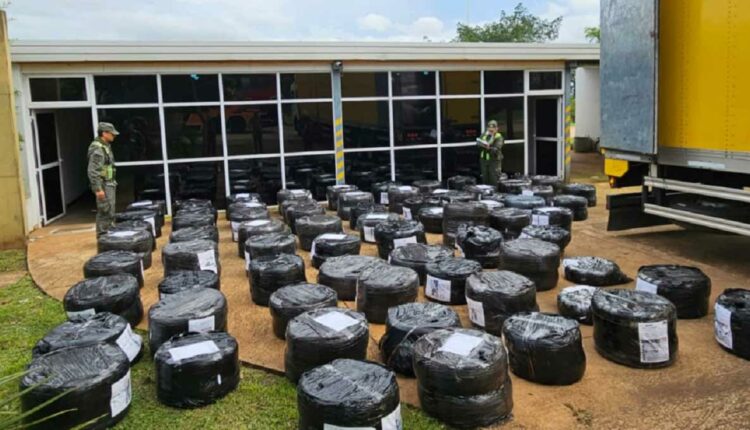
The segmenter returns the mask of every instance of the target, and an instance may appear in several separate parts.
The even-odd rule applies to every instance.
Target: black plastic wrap
[[[501,208],[505,207],[504,203],[501,202],[497,200],[484,199],[477,201],[480,203],[486,206],[488,210],[489,211],[490,211],[496,208]]]
[[[350,229],[355,230],[359,228],[357,222],[359,217],[366,213],[388,213],[387,206],[379,204],[370,202],[358,202],[355,206],[351,208],[349,219],[349,225]]]
[[[726,350],[734,354],[747,360],[750,360],[750,290],[735,288],[730,288],[724,290],[717,298],[714,308],[715,312],[714,326],[715,328],[715,337],[718,343]]]
[[[237,193],[228,195],[226,198],[226,207],[225,214],[227,220],[231,220],[232,206],[233,204],[241,202],[250,203],[262,203],[262,199],[260,195],[256,193]]]
[[[550,186],[554,189],[555,193],[559,193],[563,187],[564,183],[563,179],[557,176],[549,175],[534,175],[529,178],[534,186]]]
[[[618,265],[613,261],[600,257],[586,256],[584,257],[576,257],[566,258],[562,261],[565,279],[578,284],[594,286],[609,286],[623,284],[633,280],[623,273]]]
[[[162,344],[154,355],[154,363],[156,378],[156,391],[158,400],[163,404],[179,408],[192,408],[211,404],[236,389],[240,380],[240,365],[238,355],[238,344],[234,337],[224,332],[212,332],[208,333],[187,333],[175,336]]]
[[[487,332],[497,336],[501,335],[504,321],[510,316],[520,312],[528,312],[540,310],[536,300],[536,288],[534,282],[526,277],[510,271],[496,271],[475,273],[466,280],[466,288],[465,292],[468,309],[469,318],[473,326],[481,328]]]
[[[108,232],[119,231],[132,231],[134,230],[147,232],[152,238],[152,251],[156,249],[156,241],[150,223],[140,220],[129,220],[131,221],[118,222],[108,228]]]
[[[337,216],[320,214],[302,217],[296,220],[296,234],[299,239],[300,248],[306,251],[311,251],[313,240],[320,235],[326,233],[343,233],[342,219]]]
[[[456,327],[461,327],[461,322],[459,316],[454,310],[447,306],[435,303],[408,303],[389,308],[387,318],[385,322],[386,326],[385,333],[381,338],[379,344],[384,364],[398,373],[414,377],[413,362],[413,345],[421,337],[438,329]]]
[[[170,237],[170,242],[185,242],[195,240],[209,240],[218,243],[219,241],[219,235],[218,228],[213,225],[202,225],[204,226],[191,227],[187,227],[171,232]]]
[[[131,396],[130,363],[127,357],[117,346],[107,343],[100,343],[79,347],[65,348],[34,358],[28,366],[19,384],[19,392],[30,389],[21,396],[21,411],[29,412],[56,397],[61,397],[25,417],[24,421],[26,425],[65,411],[70,411],[63,413],[36,425],[23,428],[42,429],[64,429],[75,428],[91,421],[96,421],[85,428],[98,430],[111,427],[122,419],[129,410]]]
[[[417,272],[421,285],[424,285],[426,281],[426,264],[430,262],[449,257],[453,257],[454,253],[452,249],[441,245],[432,245],[417,243],[415,244],[407,244],[393,250],[389,256],[388,260],[391,265],[411,268]]]
[[[311,310],[298,315],[289,322],[286,333],[285,368],[286,377],[295,384],[302,374],[316,367],[329,363],[333,360],[343,358],[358,360],[365,360],[369,339],[369,327],[363,314],[348,309],[329,307]]]
[[[466,187],[472,185],[476,185],[476,178],[468,176],[457,175],[448,178],[446,182],[448,189],[453,190],[463,191]]]
[[[420,196],[419,189],[412,186],[405,185],[401,186],[394,186],[389,188],[388,193],[388,206],[391,213],[402,214],[404,201],[411,198],[415,198]]]
[[[418,213],[418,219],[423,225],[426,232],[430,233],[441,234],[443,231],[443,221],[444,209],[443,207],[425,206],[420,209]]]
[[[512,271],[527,277],[535,282],[537,291],[545,291],[555,288],[559,277],[558,273],[561,251],[557,245],[537,239],[528,239],[524,238],[504,242],[501,249],[499,268]]]
[[[548,225],[530,225],[523,228],[519,237],[520,238],[530,238],[537,239],[552,243],[558,246],[562,253],[571,241],[571,232],[560,226]]]
[[[142,259],[140,254],[130,251],[122,251],[117,250],[113,251],[106,251],[98,254],[87,260],[83,267],[83,272],[84,278],[89,278],[100,277],[118,274],[129,274],[135,277],[139,286],[143,287],[144,283],[143,264]]]
[[[149,345],[152,355],[156,352],[162,344],[173,336],[184,333],[193,332],[204,333],[214,331],[226,331],[227,325],[227,302],[223,294],[217,290],[206,288],[194,288],[165,296],[149,309]]]
[[[530,210],[536,208],[547,206],[547,202],[544,197],[537,196],[531,195],[507,195],[504,200],[504,205],[509,208],[526,209]]]
[[[278,205],[278,211],[282,219],[285,223],[289,224],[289,220],[287,218],[287,213],[291,207],[301,204],[317,204],[317,202],[311,198],[306,198],[302,199],[288,199],[284,201]]]
[[[555,194],[555,191],[552,186],[547,186],[534,185],[530,186],[521,188],[521,196],[530,196],[539,197],[544,198],[545,204],[549,204],[552,198]]]
[[[141,201],[137,201],[130,204],[126,207],[125,212],[138,211],[143,210],[152,211],[156,213],[155,221],[159,227],[163,227],[165,223],[166,206],[166,202],[163,200],[152,201],[150,200],[143,200]]]
[[[393,249],[408,243],[426,243],[426,239],[423,225],[417,221],[401,220],[395,221],[387,221],[379,223],[375,226],[374,234],[377,244],[379,257],[382,259],[387,259]]]
[[[339,195],[346,192],[357,191],[358,189],[357,185],[347,184],[340,184],[338,185],[331,185],[326,188],[326,197],[328,205],[328,210],[337,211],[338,207],[338,203]]]
[[[530,210],[510,208],[491,209],[489,216],[490,226],[501,232],[506,240],[516,239],[521,234],[521,230],[532,222],[532,215]]]
[[[596,191],[596,187],[590,184],[574,183],[565,184],[562,188],[562,193],[564,194],[581,196],[586,198],[588,207],[592,207],[596,206],[597,202]]]
[[[425,413],[455,428],[464,429],[472,429],[500,424],[510,418],[513,406],[511,379],[507,379],[500,389],[485,394],[469,396],[457,396],[430,391],[418,384],[417,391],[422,409]]]
[[[498,180],[498,191],[509,194],[521,194],[523,188],[533,185],[531,179],[527,178],[515,178],[511,179]]]
[[[592,310],[594,331],[594,340],[597,352],[608,360],[631,367],[640,368],[656,368],[669,366],[677,359],[678,341],[676,326],[676,307],[666,299],[653,293],[624,289],[598,289],[594,294],[592,300]]]
[[[565,207],[569,209],[573,212],[573,221],[582,221],[588,219],[588,200],[584,197],[573,195],[567,195],[566,194],[554,196],[550,205],[558,207]]]
[[[558,315],[536,312],[525,312],[510,316],[504,323],[502,332],[508,352],[510,367],[513,373],[522,378],[534,382],[547,385],[570,385],[580,380],[585,373],[586,361],[579,324],[574,320]]]
[[[312,266],[317,269],[329,258],[338,256],[349,255],[359,255],[361,246],[360,237],[357,235],[338,233],[326,233],[316,237],[313,242],[310,254]]]
[[[275,219],[261,219],[263,220],[258,220],[242,222],[238,227],[238,257],[244,257],[245,249],[245,244],[248,239],[262,234],[277,233],[290,233],[289,229],[282,221]]]
[[[117,315],[107,312],[103,312],[95,315],[85,320],[75,321],[66,321],[47,332],[44,337],[37,342],[32,351],[33,358],[64,348],[85,346],[100,343],[108,343],[119,347],[131,363],[135,363],[141,356],[143,351],[143,345],[142,338],[133,332],[128,321]]]
[[[188,227],[211,226],[215,226],[216,224],[214,217],[207,209],[202,211],[192,212],[181,212],[174,215],[172,219],[172,231],[176,231]]]
[[[424,205],[424,201],[422,197],[412,197],[404,200],[402,208],[402,214],[404,219],[411,220],[417,220],[418,215],[419,211]]]
[[[165,277],[158,285],[159,297],[162,298],[167,295],[194,288],[210,288],[220,290],[220,279],[218,275],[211,271],[176,271]]]
[[[426,179],[428,180],[418,180],[413,182],[412,185],[417,188],[421,194],[429,194],[436,189],[440,189],[441,183],[436,180],[432,180]]]
[[[648,265],[639,268],[636,281],[636,289],[657,294],[665,298],[675,305],[678,319],[689,319],[700,318],[708,314],[708,303],[711,290],[711,279],[697,267],[673,265]]]
[[[443,244],[447,246],[454,246],[455,242],[455,235],[459,226],[463,224],[471,226],[476,225],[488,225],[489,221],[489,211],[486,206],[478,202],[473,201],[471,202],[461,202],[449,203],[444,206],[443,217]]]
[[[594,287],[586,285],[578,285],[564,288],[563,288],[557,296],[557,305],[560,315],[576,320],[582,324],[589,325],[593,324],[592,318],[591,303],[593,295],[597,289]]]
[[[351,215],[351,211],[353,207],[360,203],[374,203],[373,193],[361,191],[353,191],[349,192],[338,193],[337,214],[343,220],[349,220]]]
[[[174,213],[176,216],[192,214],[211,214],[213,217],[213,221],[215,225],[218,219],[218,212],[216,208],[212,205],[210,201],[206,201],[200,200],[201,203],[191,203],[180,206],[174,206]]]
[[[363,313],[369,322],[381,324],[385,322],[389,308],[403,304],[413,302],[417,299],[419,286],[419,279],[416,271],[407,267],[393,266],[386,264],[374,265],[362,271],[357,282],[356,306],[358,311]]]
[[[152,260],[153,238],[151,234],[142,230],[131,230],[129,231],[110,231],[97,237],[97,252],[101,253],[114,250],[131,251],[142,255],[143,269],[151,268]]]
[[[115,222],[121,222],[135,220],[145,221],[152,225],[152,232],[156,238],[161,237],[161,229],[162,225],[158,219],[158,214],[156,211],[148,210],[132,210],[134,211],[120,212],[115,214]]]
[[[492,195],[496,193],[496,188],[490,185],[486,184],[477,184],[473,185],[469,185],[465,187],[463,191],[468,192],[473,194],[476,200],[480,200],[484,198]]]
[[[437,193],[433,192],[433,196],[440,200],[441,204],[444,205],[448,203],[454,203],[469,202],[476,201],[476,198],[474,194],[470,192],[454,190],[449,190],[449,191]]]
[[[368,267],[375,264],[383,264],[382,260],[375,257],[355,255],[332,257],[326,260],[320,267],[318,273],[318,283],[329,287],[336,291],[339,300],[348,301],[354,300],[356,296],[356,289],[357,281],[362,271]]]
[[[213,213],[215,210],[211,201],[207,199],[189,198],[191,199],[182,199],[174,201],[173,205],[173,211],[176,212],[184,209],[189,210],[198,208],[207,209]]]
[[[207,270],[221,275],[221,266],[219,260],[219,253],[217,243],[209,240],[193,240],[193,241],[169,243],[162,248],[162,260],[165,276],[180,270],[187,270],[196,271]]]
[[[349,429],[368,429],[399,430],[403,428],[398,384],[394,373],[378,363],[346,359],[337,359],[327,365],[318,367],[308,372],[300,379],[297,392],[299,419],[298,430]]]
[[[360,216],[357,222],[357,229],[360,233],[360,240],[365,243],[376,243],[375,232],[375,227],[379,224],[387,221],[392,222],[401,220],[401,218],[398,214],[380,211],[375,212],[371,212],[363,214]]]
[[[309,190],[305,189],[282,189],[277,192],[277,200],[278,206],[288,200],[305,200],[313,198],[312,194]]]
[[[563,207],[541,207],[532,209],[532,225],[547,226],[545,225],[558,226],[570,231],[572,226],[573,214],[570,209]]]
[[[265,256],[252,259],[249,266],[250,290],[252,300],[255,304],[263,306],[268,306],[269,299],[272,293],[280,288],[285,286],[302,282],[306,282],[305,267],[304,262],[300,256],[289,254],[280,254],[275,256]]]
[[[401,183],[399,182],[386,181],[373,184],[372,188],[372,192],[374,196],[377,203],[388,206],[389,200],[388,192],[391,187],[401,186]]]
[[[291,229],[293,234],[298,234],[296,223],[298,219],[310,216],[319,215],[325,215],[325,208],[316,202],[300,202],[300,203],[289,207],[286,212],[286,220]]]
[[[499,257],[500,247],[503,241],[503,235],[493,228],[481,225],[477,226],[460,225],[456,235],[456,247],[459,251],[459,255],[471,260],[479,262],[483,268],[497,268],[499,261]]]
[[[143,317],[143,306],[140,298],[138,281],[131,274],[114,274],[116,275],[94,277],[86,279],[77,283],[66,292],[63,300],[63,304],[69,320],[74,321],[84,320],[98,313],[107,312],[121,316],[133,326],[137,325]]]
[[[245,256],[246,268],[249,268],[250,263],[253,259],[265,256],[274,256],[282,254],[296,254],[296,239],[291,233],[283,232],[281,233],[272,233],[262,234],[248,238],[245,243]]]
[[[337,306],[337,295],[335,291],[329,287],[320,284],[304,283],[299,283],[280,288],[271,294],[269,301],[269,307],[272,320],[272,328],[275,336],[281,339],[285,339],[286,328],[290,320],[307,311],[320,308]]]
[[[232,240],[236,242],[239,240],[238,233],[239,226],[243,222],[258,220],[269,219],[269,214],[267,206],[263,203],[257,202],[238,202],[231,205],[230,225],[232,234]]]
[[[425,295],[428,299],[447,304],[455,305],[466,304],[465,288],[466,280],[473,274],[481,272],[482,268],[481,264],[475,261],[462,258],[449,257],[430,262],[425,265],[426,276],[425,287]]]

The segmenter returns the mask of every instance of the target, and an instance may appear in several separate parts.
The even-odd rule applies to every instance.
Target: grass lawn
[[[198,409],[184,410],[163,406],[156,400],[154,367],[150,354],[146,353],[139,363],[132,368],[133,388],[133,400],[128,416],[115,428],[123,429],[295,429],[297,425],[296,388],[284,378],[259,370],[248,368],[242,369],[242,380],[237,390],[215,404]],[[22,371],[31,358],[31,347],[49,330],[66,319],[61,303],[47,296],[37,289],[28,275],[14,284],[0,287],[0,364],[0,377]],[[441,429],[445,427],[421,413],[418,409],[404,405],[402,409],[405,429]],[[15,383],[0,387],[0,402],[18,389]],[[18,403],[0,409],[0,413],[19,409]],[[5,267],[6,262],[0,262],[0,267]],[[139,332],[145,338],[147,334]]]

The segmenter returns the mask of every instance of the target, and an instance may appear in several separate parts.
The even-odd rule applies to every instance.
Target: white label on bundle
[[[363,226],[364,236],[366,242],[374,243],[375,241],[375,237],[374,233],[375,227]]]
[[[412,214],[411,209],[407,207],[403,207],[402,210],[404,218],[408,220],[412,220]]]
[[[316,255],[316,243],[314,239],[311,245],[310,254],[311,257]]]
[[[715,337],[720,344],[729,349],[733,349],[733,341],[731,323],[731,311],[717,302],[715,305]]]
[[[212,341],[209,340],[183,346],[168,349],[168,351],[174,361],[179,361],[201,355],[212,354],[220,351],[216,344]]]
[[[270,221],[268,220],[253,220],[255,221],[250,221],[246,223],[247,225],[255,227],[256,226],[264,225],[270,223]]]
[[[521,233],[519,236],[520,239],[527,239],[534,238],[526,233]]]
[[[368,219],[373,220],[384,220],[388,219],[389,214],[383,213],[370,213],[372,214],[367,214],[365,218]]]
[[[66,312],[69,319],[80,318],[81,318],[85,319],[95,315],[96,313],[95,309],[93,308],[88,308],[90,309],[86,309],[79,311],[68,311]]]
[[[658,289],[657,286],[649,282],[644,280],[639,277],[636,282],[636,290],[641,291],[657,294]]]
[[[300,195],[305,194],[305,190],[299,189],[292,189],[294,190],[290,190],[290,193],[294,195]]]
[[[400,186],[399,185],[398,190],[403,191],[410,191],[413,189],[409,186]]]
[[[592,295],[596,289],[595,287],[584,285],[576,285],[574,286],[566,287],[562,290],[569,293],[574,293],[580,291],[587,291],[591,292]]]
[[[251,256],[250,258],[250,254],[246,249],[244,253],[245,255],[245,262],[246,270],[249,270],[250,266]]]
[[[250,197],[249,193],[239,193],[235,195],[235,198],[248,198]]]
[[[140,274],[142,279],[144,279],[145,276],[144,271],[144,266],[143,259],[141,259],[139,263],[140,263]]]
[[[394,249],[411,243],[417,243],[417,239],[416,236],[408,236],[410,237],[400,238],[394,238],[393,241],[394,245]]]
[[[533,214],[532,217],[532,224],[535,225],[545,226],[549,225],[549,215],[543,214]]]
[[[116,232],[111,232],[110,235],[114,237],[131,237],[137,234],[137,232],[135,231],[114,231]]]
[[[380,203],[382,204],[386,204],[386,206],[389,202],[388,193],[386,192],[381,192],[380,195]]]
[[[238,231],[240,222],[232,221],[230,222],[232,237],[232,241],[237,242],[238,240]]]
[[[440,351],[453,353],[465,357],[470,355],[471,351],[483,342],[483,338],[459,333],[453,333],[447,338],[445,342],[437,351]]]
[[[208,251],[198,252],[197,256],[199,264],[199,270],[204,270],[211,271],[215,273],[219,273],[218,272],[215,255],[213,250],[206,250]]]
[[[534,192],[531,190],[522,190],[521,195],[526,196],[534,196]]]
[[[263,207],[263,204],[262,203],[256,202],[252,201],[254,202],[241,202],[242,207],[249,208],[258,208]]]
[[[335,331],[341,331],[351,326],[356,325],[360,323],[360,321],[340,312],[330,312],[317,317],[313,320],[318,323],[327,327]]]
[[[143,201],[135,202],[130,205],[133,207],[139,207],[151,205],[154,203],[150,200],[145,200]]]
[[[436,189],[434,190],[433,190],[432,194],[436,195],[448,193],[450,191],[446,189]]]
[[[220,385],[222,384],[222,379],[220,374],[217,374],[217,384]]]
[[[325,233],[316,238],[316,240],[320,239],[325,240],[342,240],[346,238],[348,236],[345,234]]]
[[[469,317],[472,322],[478,326],[485,327],[485,318],[484,314],[483,303],[466,297],[468,308]]]
[[[111,416],[115,417],[124,411],[130,403],[132,398],[131,383],[131,374],[129,369],[128,372],[119,380],[114,383],[111,387],[110,408]]]
[[[373,427],[344,427],[331,424],[328,424],[324,423],[323,428],[323,430],[377,430]]]
[[[152,235],[153,233],[154,238],[156,238],[156,232],[155,221],[154,217],[150,217],[145,220],[147,222],[151,225]]]
[[[115,342],[120,348],[127,356],[130,362],[137,356],[141,349],[142,342],[141,338],[133,333],[130,324],[127,324],[125,329]]]
[[[451,294],[451,281],[437,278],[427,274],[425,286],[425,295],[436,300],[444,302],[450,302]]]
[[[188,332],[194,332],[201,333],[213,331],[215,328],[215,319],[214,315],[210,315],[210,316],[202,318],[196,319],[192,319],[188,321]]]
[[[643,363],[661,363],[669,360],[668,324],[666,320],[647,323],[638,323],[638,331],[640,350],[640,361]]]
[[[400,404],[392,412],[385,417],[381,419],[381,430],[403,430],[403,423],[401,415],[401,409]]]

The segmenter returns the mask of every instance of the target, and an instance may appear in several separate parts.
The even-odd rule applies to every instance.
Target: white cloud
[[[444,29],[444,23],[439,19],[435,17],[420,17],[406,27],[406,33],[415,37],[423,37],[434,38],[442,36]]]
[[[382,15],[371,13],[365,16],[358,19],[357,22],[360,29],[366,30],[370,30],[378,32],[385,32],[390,28],[392,23],[390,19]]]
[[[557,42],[574,42],[578,43],[585,42],[584,29],[591,26],[599,26],[599,0],[560,0],[548,2],[540,16],[546,19],[553,19],[559,16],[563,17],[562,23],[560,27]]]

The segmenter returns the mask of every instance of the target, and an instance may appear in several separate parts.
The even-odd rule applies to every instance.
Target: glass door
[[[60,157],[60,151],[58,135],[57,118],[54,111],[33,111],[32,116],[32,122],[35,141],[36,169],[36,174],[39,190],[41,211],[43,224],[47,224],[65,215],[65,203],[62,173],[63,161]]]
[[[560,150],[562,146],[561,119],[561,98],[557,96],[541,96],[539,97],[529,97],[529,128],[531,132],[529,164],[529,173],[540,175],[560,175]]]

